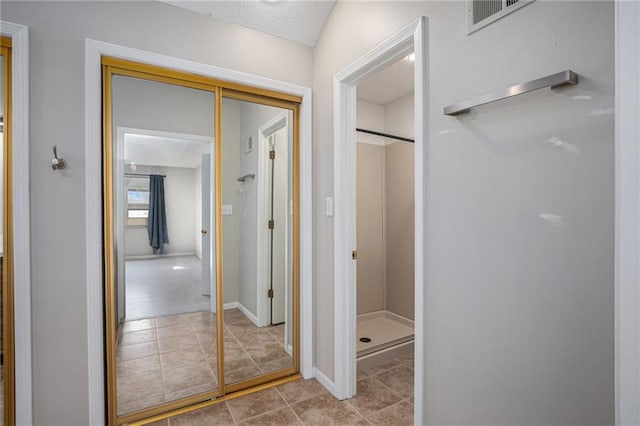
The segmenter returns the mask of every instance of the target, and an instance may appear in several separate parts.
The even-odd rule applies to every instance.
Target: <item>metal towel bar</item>
[[[454,116],[464,113],[469,112],[471,108],[515,96],[532,91],[548,87],[552,89],[567,85],[574,85],[578,83],[578,75],[569,69],[561,72],[538,79],[512,86],[511,87],[483,95],[445,107],[444,112],[445,115]]]

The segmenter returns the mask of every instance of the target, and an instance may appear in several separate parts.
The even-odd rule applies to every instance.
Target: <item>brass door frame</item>
[[[3,310],[2,318],[3,338],[2,344],[3,348],[4,402],[4,425],[15,425],[15,410],[14,329],[14,293],[13,270],[13,164],[12,129],[12,42],[11,38],[2,36],[0,42],[0,53],[3,59],[2,80],[4,96],[2,100],[3,104],[3,188],[3,249],[2,288],[3,294],[2,298]]]
[[[105,318],[107,419],[109,424],[142,424],[197,409],[299,378],[300,352],[299,300],[300,194],[299,170],[300,110],[301,97],[220,80],[204,76],[132,61],[103,56],[101,60],[102,66],[103,110],[103,210]],[[214,93],[215,134],[215,171],[214,175],[215,205],[216,304],[218,389],[120,416],[117,415],[116,374],[116,338],[115,259],[113,181],[113,152],[112,79],[114,75],[126,76],[208,91]],[[294,127],[293,150],[293,203],[294,207],[293,230],[293,290],[293,366],[261,376],[229,385],[224,384],[224,312],[222,190],[222,98],[241,100],[292,110]]]

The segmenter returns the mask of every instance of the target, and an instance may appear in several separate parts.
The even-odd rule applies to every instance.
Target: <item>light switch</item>
[[[222,209],[222,215],[232,215],[233,213],[233,206],[230,204],[223,204]]]
[[[334,202],[333,197],[326,197],[326,202],[325,206],[326,212],[325,211],[326,216],[331,217],[334,215]]]

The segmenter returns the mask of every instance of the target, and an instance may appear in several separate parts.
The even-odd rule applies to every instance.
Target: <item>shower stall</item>
[[[359,369],[370,367],[413,352],[414,328],[414,145],[405,138],[401,140],[386,138],[384,144],[357,143],[357,245],[358,249],[357,276],[357,359]]]

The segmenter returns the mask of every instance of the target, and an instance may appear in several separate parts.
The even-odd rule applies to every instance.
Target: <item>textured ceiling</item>
[[[310,46],[314,47],[319,37],[323,27],[333,8],[336,0],[282,0],[276,1],[256,0],[188,1],[160,0],[166,3],[259,31]]]

